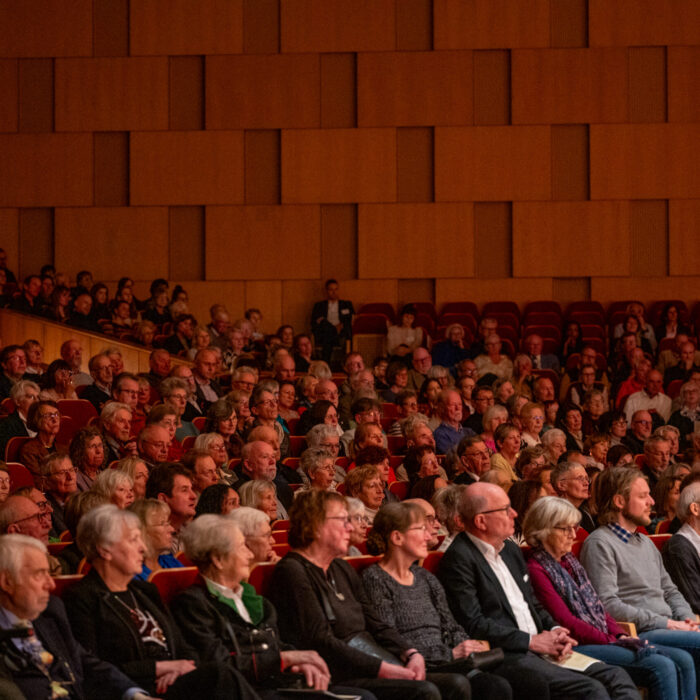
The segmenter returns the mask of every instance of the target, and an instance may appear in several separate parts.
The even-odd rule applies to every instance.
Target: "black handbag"
[[[501,664],[504,660],[504,653],[502,648],[495,648],[486,651],[478,652],[474,652],[469,655],[466,660],[470,671],[487,671]]]

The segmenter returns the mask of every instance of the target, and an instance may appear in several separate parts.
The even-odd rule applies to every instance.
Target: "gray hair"
[[[690,505],[693,503],[700,503],[700,482],[697,481],[690,484],[683,489],[676,505],[676,514],[680,521],[684,522],[690,518]]]
[[[482,427],[486,430],[488,429],[487,426],[498,414],[502,415],[508,418],[508,410],[503,406],[499,404],[495,404],[492,406],[488,407],[483,416],[482,421]]]
[[[73,467],[72,462],[69,455],[61,452],[55,452],[48,455],[40,462],[39,469],[41,476],[47,479],[52,476],[52,468],[57,465],[67,460]]]
[[[454,534],[462,529],[459,525],[456,520],[459,515],[459,504],[466,485],[454,484],[442,489],[437,490],[433,496],[431,503],[435,510],[437,519],[445,526],[449,534]]]
[[[208,453],[212,448],[214,441],[218,439],[225,440],[219,433],[213,432],[211,433],[203,433],[197,436],[193,445],[194,449],[204,451]]]
[[[87,561],[91,562],[100,557],[99,548],[112,546],[122,539],[125,528],[141,527],[140,520],[134,513],[119,509],[115,504],[105,504],[90,511],[81,518],[77,531],[77,543],[79,548],[85,556]]]
[[[129,511],[133,513],[138,517],[142,524],[142,527],[145,529],[147,525],[147,517],[151,512],[160,511],[170,517],[170,507],[166,502],[158,499],[150,498],[146,498],[135,502],[130,506]]]
[[[553,469],[550,475],[550,481],[553,488],[558,492],[561,492],[557,485],[561,481],[562,481],[567,474],[577,468],[582,467],[581,463],[565,461],[557,464]]]
[[[127,473],[118,469],[107,469],[98,474],[93,485],[92,490],[111,500],[117,488],[121,485],[127,483],[133,490],[133,478]]]
[[[269,525],[269,519],[267,515],[259,509],[251,507],[240,507],[223,516],[227,519],[235,523],[245,537],[252,537],[256,535],[259,529],[260,524]]]
[[[102,424],[111,424],[114,420],[116,413],[120,410],[126,410],[131,417],[132,413],[132,409],[126,404],[114,401],[106,403],[101,412],[100,417]]]
[[[541,546],[555,526],[577,526],[581,519],[581,514],[575,506],[565,499],[553,496],[546,496],[535,501],[526,514],[523,524],[523,534],[528,544],[534,547]]]
[[[316,360],[309,363],[308,374],[320,380],[332,380],[332,373],[329,366],[325,361],[320,360]]]
[[[689,389],[693,388],[697,388],[697,383],[688,381],[683,384],[680,389],[679,396],[681,404],[685,404],[686,398],[686,393]]]
[[[346,496],[346,505],[349,516],[350,515],[364,514],[365,510],[365,507],[363,503],[360,499],[354,497]]]
[[[311,428],[306,434],[306,441],[309,448],[316,448],[326,439],[330,437],[338,436],[337,430],[333,427],[322,423]]]
[[[551,446],[555,439],[560,438],[567,439],[565,434],[561,429],[553,428],[548,430],[542,435],[541,440],[542,445],[546,448],[548,448]]]
[[[428,419],[423,413],[416,413],[408,416],[400,422],[402,432],[405,438],[407,439],[411,438],[419,425],[424,425],[430,428]]]
[[[650,448],[657,446],[662,442],[669,442],[666,438],[660,435],[655,434],[646,439],[643,446],[645,452]]]
[[[674,434],[677,439],[680,439],[680,432],[678,428],[674,426],[669,424],[664,425],[660,426],[654,431],[653,436],[658,436],[664,438],[664,440],[669,440],[666,436],[668,432]]]
[[[30,548],[33,548],[48,556],[48,551],[46,545],[36,538],[20,534],[5,534],[0,537],[0,572],[8,572],[15,582],[18,577],[24,561],[25,551]]]
[[[40,387],[34,382],[30,380],[19,380],[14,384],[10,390],[10,397],[16,405],[22,398],[24,398],[28,389],[34,389],[37,393],[40,392]]]
[[[213,555],[225,555],[232,551],[233,543],[233,534],[240,530],[233,521],[223,516],[215,514],[205,514],[199,516],[183,529],[182,540],[185,553],[192,563],[201,570],[207,567],[211,562]]]
[[[136,467],[140,462],[146,466],[144,461],[141,457],[135,456],[123,458],[117,462],[116,470],[126,474],[132,479],[132,487],[135,476]]]
[[[333,459],[333,455],[324,449],[315,447],[306,449],[301,455],[300,465],[303,471],[309,476],[315,474],[323,460],[328,459]]]
[[[276,488],[274,482],[267,480],[251,480],[246,482],[240,487],[239,492],[241,506],[245,506],[257,508],[259,497],[268,490],[272,490],[276,493]]]
[[[190,395],[190,388],[187,381],[179,377],[168,377],[161,382],[158,388],[160,395],[164,399],[172,395],[175,390],[180,389],[185,391],[188,398]]]

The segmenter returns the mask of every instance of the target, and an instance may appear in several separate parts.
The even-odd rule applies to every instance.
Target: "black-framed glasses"
[[[511,509],[511,505],[509,503],[508,505],[500,508],[492,509],[486,511],[482,511],[476,514],[476,515],[483,514],[487,514],[503,512],[507,514]]]

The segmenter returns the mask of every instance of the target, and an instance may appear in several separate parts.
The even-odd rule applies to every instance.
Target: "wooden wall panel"
[[[279,280],[270,280],[266,281],[246,281],[244,289],[244,303],[245,309],[252,308],[259,308],[263,317],[263,328],[268,329],[268,332],[274,332],[281,324],[286,323],[282,314],[282,288],[283,282]]]
[[[474,206],[474,260],[475,276],[481,278],[503,278],[512,276],[512,204],[505,202],[476,202]]]
[[[396,48],[395,0],[281,0],[281,48],[283,52],[337,52],[360,51],[383,51],[392,50]]]
[[[131,55],[188,55],[241,53],[243,46],[243,19],[242,0],[199,0],[195,2],[188,0],[139,0],[131,3],[130,22]]]
[[[571,302],[591,299],[590,290],[590,277],[584,277],[579,278],[573,277],[571,278],[554,278],[552,281],[552,298],[560,303],[563,309]]]
[[[552,200],[589,200],[589,130],[587,125],[555,125],[551,127],[552,169]]]
[[[325,280],[329,278],[341,279],[355,279],[357,275],[358,263],[357,259],[358,239],[357,204],[331,204],[320,206],[321,222],[321,278]]]
[[[511,127],[435,128],[435,141],[436,201],[489,201],[549,199],[551,195],[551,176],[550,127],[528,126]]]
[[[506,125],[511,123],[511,52],[500,50],[483,50],[474,52],[474,125]]]
[[[320,60],[318,54],[296,54],[292,55],[267,55],[211,56],[206,58],[206,129],[281,128],[311,128],[320,126]]]
[[[396,4],[396,48],[400,51],[426,51],[433,49],[433,21],[432,0],[403,0]]]
[[[551,26],[550,31],[552,48],[563,48],[586,47],[588,43],[588,9],[587,0],[551,0]]]
[[[82,251],[90,251],[90,268],[96,280],[113,275],[115,261],[129,260],[129,275],[138,278],[168,277],[168,210],[163,207],[142,208],[137,207],[57,208],[55,215],[55,263],[57,268],[74,276],[84,265],[80,259]],[[94,244],[99,239],[99,245]]]
[[[57,59],[55,70],[55,123],[57,131],[114,131],[137,130],[163,130],[168,128],[168,63],[165,57],[143,58]]]
[[[356,53],[334,53],[320,55],[321,67],[321,128],[352,128],[357,126],[357,86]]]
[[[26,133],[34,133],[51,132],[54,128],[54,60],[48,59],[23,59],[19,61],[19,71],[18,76],[19,96],[18,131]]]
[[[171,132],[166,133],[146,132],[131,133],[130,150],[131,167],[130,171],[131,201],[132,205],[157,204],[188,205],[242,203],[244,190],[243,181],[243,131],[197,132]]]
[[[94,202],[95,206],[127,206],[129,202],[129,135],[125,132],[101,132],[94,134]]]
[[[0,63],[0,132],[13,132],[17,131],[18,125],[18,61],[13,59],[2,59]]]
[[[668,120],[674,122],[700,122],[700,46],[693,47],[668,47]]]
[[[597,123],[625,121],[627,116],[627,50],[611,48],[607,49],[570,49],[516,50],[512,52],[512,120],[513,124],[582,123],[592,122]]]
[[[289,203],[391,202],[396,200],[396,131],[392,129],[367,129],[282,130],[282,202]]]
[[[638,299],[647,306],[657,300],[670,299],[682,299],[690,308],[697,301],[698,297],[697,291],[700,287],[700,276],[686,277],[661,276],[657,277],[592,277],[591,282],[591,298],[599,301],[604,304],[619,300]]]
[[[279,0],[243,0],[243,52],[249,54],[270,54],[279,52],[280,44],[280,21]]]
[[[639,124],[635,125],[592,125],[590,130],[591,174],[591,198],[596,199],[647,199],[700,197],[700,169],[696,166],[700,159],[700,124]]]
[[[406,127],[397,129],[397,198],[399,202],[427,202],[434,201],[434,131],[430,128],[413,128]]]
[[[41,208],[24,208],[19,210],[19,238],[20,250],[19,257],[20,261],[18,279],[22,278],[29,274],[37,272],[47,261],[54,262],[54,209],[43,207]]]
[[[651,46],[700,44],[700,4],[695,0],[635,0],[589,0],[589,46]]]
[[[469,300],[473,301],[480,307],[487,302],[497,300],[515,300],[522,306],[531,301],[552,299],[552,278],[524,278],[478,279],[440,278],[435,280],[435,304],[439,310],[445,302]]]
[[[473,123],[473,63],[471,51],[412,52],[386,52],[360,53],[358,58],[358,126],[409,126],[464,125]]]
[[[198,206],[178,206],[169,208],[169,279],[205,280],[205,208]]]
[[[197,130],[204,129],[205,123],[205,59],[201,56],[175,56],[168,59],[168,73],[169,77],[168,92],[168,107],[169,121],[168,128],[172,130]]]
[[[21,279],[19,273],[19,210],[10,208],[0,209],[0,247],[5,250],[7,257],[7,268],[13,272],[18,280]]]
[[[281,138],[279,130],[251,130],[245,132],[245,204],[281,204]]]
[[[245,279],[315,279],[320,277],[320,211],[318,206],[243,206],[239,207],[208,207],[206,214],[206,280]],[[260,255],[260,251],[265,251],[264,257]]]
[[[0,206],[84,206],[92,204],[93,196],[92,176],[93,172],[92,134],[18,134],[13,135],[0,135],[0,162],[15,164],[12,168],[0,168]]]
[[[674,275],[698,275],[698,260],[700,260],[700,237],[697,233],[700,229],[700,199],[693,200],[670,200],[669,205],[669,274]],[[695,287],[695,292],[700,288]]]
[[[549,276],[554,277],[578,277],[595,274],[599,275],[629,273],[630,246],[629,225],[629,205],[623,202],[514,202],[513,207],[513,273],[515,277]]]
[[[180,282],[188,292],[189,298],[188,305],[192,314],[196,317],[199,322],[204,325],[210,321],[209,308],[215,303],[222,303],[227,307],[232,319],[242,318],[245,310],[245,289],[246,283],[242,281],[202,281],[180,280]],[[146,284],[146,293],[137,298],[143,298],[148,296]],[[179,282],[176,280],[171,282],[171,287]],[[139,295],[135,285],[135,295]],[[272,328],[270,332],[274,332],[277,328]]]
[[[630,231],[630,268],[629,272],[630,276],[651,277],[668,274],[668,242],[669,238],[668,225],[668,206],[666,200],[629,201]]]
[[[0,0],[0,57],[29,57],[88,56],[92,55],[92,0]]]
[[[627,121],[634,122],[665,122],[667,118],[667,78],[666,49],[662,47],[634,47],[629,49],[629,108]]]
[[[358,275],[360,279],[390,277],[410,278],[441,277],[448,276],[458,269],[462,276],[472,276],[474,267],[473,204],[464,203],[372,205],[360,205],[358,212]],[[400,251],[411,251],[403,256]]]
[[[492,49],[535,47],[548,47],[550,42],[550,0],[434,0],[434,49]]]
[[[118,56],[127,56],[129,52],[129,0],[93,0],[93,53],[95,57]]]

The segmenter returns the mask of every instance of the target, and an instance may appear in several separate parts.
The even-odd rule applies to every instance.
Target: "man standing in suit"
[[[46,547],[36,539],[22,535],[13,534],[0,537],[0,629],[8,631],[0,644],[3,676],[10,679],[26,698],[58,697],[59,691],[76,700],[99,697],[109,700],[146,698],[146,693],[118,669],[85,651],[74,638],[63,605],[59,599],[49,596],[55,585],[50,575]],[[0,686],[3,698],[16,696],[5,694],[5,686]],[[15,628],[20,636],[14,637],[8,632]]]
[[[624,670],[599,663],[593,664],[583,673],[561,668],[543,657],[561,661],[568,657],[576,643],[565,628],[559,627],[535,598],[530,584],[526,565],[519,547],[508,539],[514,532],[514,520],[517,514],[511,507],[507,492],[495,485],[478,481],[466,488],[460,502],[460,514],[465,526],[465,532],[459,533],[441,560],[439,577],[446,590],[449,603],[455,617],[472,638],[488,640],[492,647],[501,647],[505,653],[505,661],[494,671],[511,682],[515,698],[555,698],[568,699],[639,698],[638,691]]]
[[[352,322],[354,311],[352,302],[339,299],[339,285],[336,279],[330,279],[325,282],[325,287],[327,299],[314,305],[311,316],[311,325],[317,347],[322,347],[322,359],[329,363],[334,346],[339,346],[343,347],[346,340],[352,340]]]

